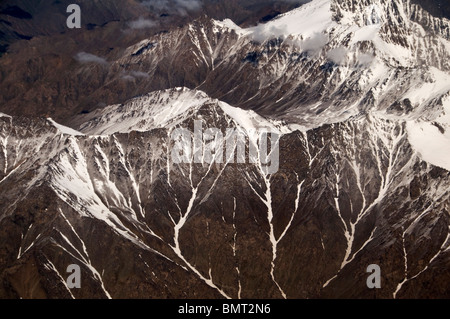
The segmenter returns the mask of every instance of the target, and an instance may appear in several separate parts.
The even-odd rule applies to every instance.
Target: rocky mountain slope
[[[280,170],[275,174],[266,176],[259,164],[174,164],[171,155],[170,131],[176,127],[193,128],[193,119],[200,119],[208,127],[238,127],[247,133],[242,117],[255,118],[248,112],[235,119],[221,102],[205,99],[205,94],[179,90],[156,93],[156,98],[168,102],[154,118],[166,118],[161,128],[157,123],[145,123],[142,131],[130,130],[115,118],[107,117],[86,125],[86,132],[106,132],[101,135],[84,135],[56,127],[52,121],[2,117],[3,173],[0,185],[4,209],[1,220],[4,246],[2,261],[2,297],[84,297],[195,298],[200,297],[263,298],[360,297],[427,297],[446,296],[448,291],[449,225],[449,172],[424,162],[408,141],[407,124],[388,120],[378,113],[365,114],[338,124],[326,125],[307,132],[280,130]],[[372,263],[379,264],[383,272],[383,289],[375,291],[367,289],[365,268]],[[82,266],[82,289],[68,290],[64,280],[69,263]],[[186,101],[186,94],[199,100],[181,113],[166,113],[181,101]],[[121,119],[127,124],[127,115],[135,113],[126,106]],[[153,104],[143,102],[137,109],[145,109]]]
[[[97,73],[106,78],[85,95],[86,104],[105,99],[108,107],[86,106],[86,112],[66,119],[62,125],[49,118],[17,116],[13,102],[10,115],[0,114],[0,243],[0,296],[4,298],[441,298],[449,298],[450,228],[450,144],[449,53],[448,20],[434,17],[410,1],[353,1],[316,0],[257,27],[241,28],[229,20],[217,21],[202,17],[186,26],[156,35],[127,48],[105,64],[74,64],[80,82]],[[245,160],[241,162],[225,149],[224,140],[206,131],[216,127],[226,138],[229,127],[245,137]],[[268,174],[260,144],[266,136],[254,132],[264,128],[270,131],[271,154],[279,150],[278,171]],[[183,154],[193,159],[179,164],[174,161],[174,132],[184,128]],[[67,266],[75,263],[81,267],[82,289],[67,288]],[[380,265],[382,288],[373,290],[366,287],[368,265]],[[203,127],[201,145],[196,145],[199,122]],[[210,161],[205,154],[219,145]],[[236,151],[240,146],[231,138]],[[140,91],[140,97],[128,99]],[[200,155],[200,164],[193,160]]]

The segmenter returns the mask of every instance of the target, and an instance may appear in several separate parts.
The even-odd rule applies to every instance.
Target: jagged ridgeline
[[[206,17],[138,42],[104,63],[74,63],[70,66],[80,72],[79,81],[89,81],[89,75],[102,73],[108,80],[94,85],[83,103],[97,103],[101,97],[108,106],[92,105],[88,111],[65,118],[63,125],[47,117],[21,117],[13,106],[10,114],[0,114],[0,296],[8,298],[386,298],[449,298],[450,228],[450,115],[449,20],[434,16],[410,1],[349,1],[315,0],[263,24],[243,29],[230,20],[216,21]],[[229,127],[238,130],[250,145],[259,142],[251,132],[263,128],[277,134],[270,149],[279,151],[279,169],[267,175],[260,161],[173,162],[173,131],[183,129],[194,142],[196,122],[224,133]],[[81,289],[70,289],[67,284],[67,266],[74,264],[81,268]],[[367,287],[368,265],[379,265],[381,272],[381,289]],[[248,144],[245,149],[246,159],[250,157]]]

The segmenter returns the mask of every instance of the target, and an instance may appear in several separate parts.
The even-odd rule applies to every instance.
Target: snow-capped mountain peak
[[[193,91],[182,87],[162,91],[154,92],[147,95],[136,98],[124,104],[109,106],[101,110],[95,112],[86,117],[86,122],[80,126],[80,131],[90,135],[102,135],[113,134],[118,132],[127,133],[131,131],[146,131],[158,128],[168,127],[180,122],[190,113],[194,112],[205,103],[212,100],[203,92],[199,91]]]
[[[128,133],[132,131],[149,131],[160,128],[167,128],[174,127],[185,121],[190,117],[195,118],[199,110],[204,107],[208,107],[210,112],[215,112],[219,109],[233,121],[234,125],[238,126],[247,133],[253,130],[266,129],[274,133],[285,134],[292,132],[292,128],[298,128],[299,126],[288,126],[277,120],[268,120],[251,110],[244,110],[231,106],[224,102],[211,98],[204,92],[197,90],[193,90],[183,87],[154,92],[144,96],[133,99],[124,104],[110,106],[83,117],[85,123],[80,126],[80,131],[88,135],[108,135],[116,133]],[[59,129],[60,125],[53,122]]]
[[[60,133],[61,131],[61,134],[65,134],[73,136],[80,136],[84,135],[84,134],[75,130],[71,128],[60,124],[56,122],[51,118],[46,119],[56,128],[57,128]]]

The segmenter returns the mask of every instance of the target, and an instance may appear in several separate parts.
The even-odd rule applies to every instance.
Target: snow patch
[[[203,91],[190,90],[186,88],[176,88],[171,90],[157,91],[149,94],[132,100],[123,105],[115,105],[109,106],[92,114],[93,118],[81,126],[80,130],[90,135],[108,135],[116,133],[127,133],[133,131],[149,131],[153,129],[171,127],[184,120],[189,111],[198,108],[211,99]]]
[[[415,151],[416,150],[420,155],[423,160],[432,164],[450,171],[450,131],[448,130],[444,133],[441,132],[438,127],[430,123],[425,122],[409,121],[407,124],[407,129],[409,141]]]
[[[63,134],[74,136],[83,136],[84,134],[69,127],[64,126],[60,124],[59,124],[52,119],[50,118],[46,119]]]

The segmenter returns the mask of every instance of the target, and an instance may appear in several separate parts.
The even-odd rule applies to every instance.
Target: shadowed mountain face
[[[448,19],[450,19],[450,4],[448,0],[433,0],[413,0],[412,2],[421,6],[433,15],[440,18],[444,17]]]
[[[119,10],[121,2],[94,2],[81,30],[59,32],[57,24],[33,28],[38,16],[52,13],[52,6],[65,7],[65,2],[41,3],[40,12],[27,1],[1,4],[3,26],[16,21],[21,33],[34,38],[15,42],[0,59],[0,249],[0,298],[448,298],[450,290],[450,68],[450,22],[407,0],[315,0],[280,15],[297,4],[248,1],[195,1],[173,8],[174,1],[144,2],[127,1],[127,10]],[[66,282],[68,266],[75,264],[81,268],[81,289],[71,289]],[[381,270],[381,289],[367,288],[368,265],[378,265]],[[265,154],[277,169],[267,174]],[[232,138],[229,128],[243,141]],[[260,147],[269,139],[270,148]],[[244,160],[232,151],[243,152]],[[103,16],[91,13],[101,9]],[[269,137],[260,132],[270,130]]]

